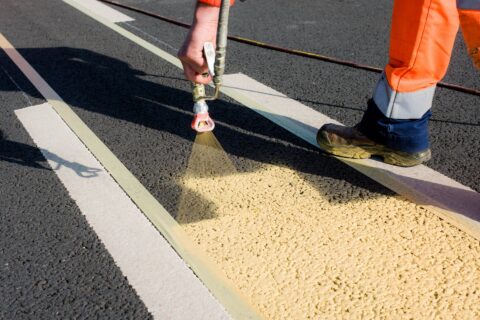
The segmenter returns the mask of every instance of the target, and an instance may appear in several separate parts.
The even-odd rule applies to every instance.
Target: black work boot
[[[358,130],[357,126],[353,127],[349,127],[333,124],[326,124],[319,129],[316,139],[320,147],[328,153],[338,156],[347,158],[362,159],[369,158],[372,156],[378,156],[383,157],[384,162],[390,164],[398,166],[407,167],[418,165],[430,159],[432,154],[429,148],[420,152],[410,153],[394,150],[376,142],[368,138]]]

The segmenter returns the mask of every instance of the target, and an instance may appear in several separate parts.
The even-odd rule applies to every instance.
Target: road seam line
[[[129,26],[130,28],[134,29],[162,45],[165,47],[166,47],[173,50],[174,51],[178,51],[179,49],[170,45],[170,44],[161,40],[147,32],[139,28],[134,25],[129,23],[125,23],[125,25]]]

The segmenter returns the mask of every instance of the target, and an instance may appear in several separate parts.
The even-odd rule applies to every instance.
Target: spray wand
[[[198,132],[206,132],[214,130],[215,125],[214,121],[210,118],[206,101],[216,100],[219,96],[222,83],[222,79],[225,69],[226,51],[228,31],[228,22],[230,6],[230,0],[222,0],[219,15],[219,20],[217,28],[217,36],[216,40],[217,46],[216,50],[211,42],[206,42],[204,45],[204,54],[208,66],[209,72],[213,77],[213,81],[215,88],[214,94],[210,96],[207,96],[204,84],[194,83],[193,94],[194,108],[193,106],[194,118],[191,124],[192,129]]]

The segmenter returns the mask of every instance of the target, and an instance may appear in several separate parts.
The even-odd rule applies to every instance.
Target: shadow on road
[[[18,165],[31,167],[36,169],[51,170],[46,162],[45,158],[39,149],[26,144],[21,143],[4,139],[0,139],[0,161],[3,161],[18,164]]]
[[[181,79],[178,71],[166,68],[165,74],[153,76],[135,68],[120,60],[88,50],[64,47],[32,49],[27,48],[18,50],[40,74],[114,152],[171,213],[175,216],[182,189],[177,180],[185,170],[189,154],[185,154],[173,165],[168,151],[172,141],[190,150],[196,134],[190,129],[192,101],[190,85]],[[239,172],[252,172],[264,164],[289,167],[299,173],[324,177],[329,182],[317,188],[330,201],[340,203],[384,195],[392,195],[392,192],[340,162],[323,154],[317,149],[249,109],[224,99],[211,103],[211,109],[217,124],[215,134]],[[135,124],[158,131],[158,136],[143,136],[159,149],[142,150],[140,146],[128,142],[129,136],[122,128],[123,121]],[[112,127],[105,117],[93,117],[91,113],[121,120]],[[32,151],[36,158],[25,162],[36,166],[41,153]],[[163,176],[155,178],[161,182],[147,180],[146,172]],[[138,153],[139,157],[134,159],[124,156]],[[38,96],[38,92],[27,92],[33,96]],[[160,66],[144,67],[158,70]]]
[[[49,160],[55,163],[56,165],[52,170],[59,170],[62,166],[68,168],[72,170],[79,176],[83,178],[92,178],[97,177],[99,172],[103,170],[102,169],[89,167],[77,162],[73,161],[69,161],[60,157],[57,155],[45,149],[41,149],[44,156]]]
[[[31,167],[37,169],[48,170],[52,170],[46,162],[47,159],[55,163],[54,171],[59,170],[62,166],[71,169],[79,176],[85,178],[90,178],[97,177],[101,169],[88,167],[76,162],[69,161],[60,157],[57,155],[45,149],[39,149],[29,145],[6,139],[0,139],[0,161],[10,162],[18,165]]]
[[[178,71],[173,72],[167,67],[165,73],[152,75],[132,67],[123,61],[88,50],[60,47],[43,49],[20,49],[19,51],[60,95],[100,137],[168,210],[175,216],[184,188],[179,182],[186,171],[195,134],[190,128],[192,102],[190,85],[178,75]],[[323,154],[317,149],[249,109],[223,98],[210,104],[213,116],[217,122],[215,134],[235,167],[235,172],[218,171],[212,174],[223,175],[254,172],[265,165],[284,166],[304,175],[306,180],[308,175],[323,177],[328,182],[315,186],[330,202],[341,203],[394,194],[390,191],[339,161]],[[42,163],[43,157],[40,150],[4,139],[0,159],[36,168],[47,169]],[[159,134],[147,135],[140,138],[155,147],[149,150],[129,140],[129,133],[122,129],[122,120],[154,130]],[[60,166],[65,165],[84,177],[95,177],[98,169],[86,168],[79,164],[62,159],[45,150],[45,155]],[[205,208],[215,208],[213,204],[191,189],[189,194]],[[169,150],[178,147],[186,150],[173,162]],[[98,114],[120,120],[115,122],[99,120],[90,113]],[[213,209],[205,214],[206,218],[216,217]],[[152,183],[150,174],[160,183]],[[38,92],[27,92],[33,96],[38,96]],[[193,222],[184,217],[183,223]],[[11,86],[0,90],[13,90]],[[130,154],[138,155],[133,157],[124,156]],[[103,126],[110,128],[103,131]],[[477,220],[478,216],[470,217]],[[461,192],[460,197],[466,196]]]

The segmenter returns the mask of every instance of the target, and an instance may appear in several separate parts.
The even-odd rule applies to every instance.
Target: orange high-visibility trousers
[[[456,35],[460,24],[469,53],[472,57],[475,65],[480,68],[480,0],[396,0],[394,4],[390,42],[390,55],[389,62],[376,87],[373,98],[377,106],[386,117],[394,119],[420,119],[431,107],[436,85],[444,76],[448,67]]]

